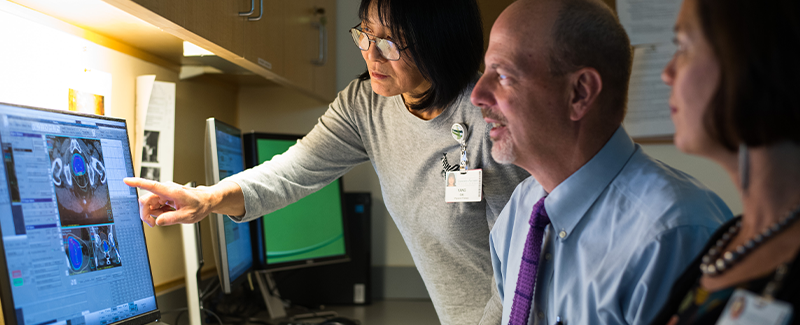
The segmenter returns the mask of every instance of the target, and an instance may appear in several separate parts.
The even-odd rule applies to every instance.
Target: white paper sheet
[[[629,36],[632,45],[653,44],[670,42],[673,37],[673,29],[680,7],[682,0],[616,0],[617,12],[621,23],[624,27]]]
[[[175,97],[176,83],[155,81],[155,75],[145,75],[137,77],[136,112],[136,144],[134,154],[136,164],[135,168],[137,176],[164,182],[173,182],[174,154]]]
[[[675,46],[670,43],[635,48],[634,53],[633,68],[629,87],[628,110],[623,124],[631,137],[648,137],[670,135],[674,134],[674,126],[671,119],[669,105],[670,87],[663,83],[660,76],[663,69],[670,60],[675,51]]]

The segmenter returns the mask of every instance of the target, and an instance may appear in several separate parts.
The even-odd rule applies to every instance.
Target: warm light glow
[[[183,44],[183,49],[184,54],[182,54],[186,57],[197,56],[214,56],[215,54],[196,45],[186,41],[184,41]]]
[[[106,111],[111,104],[111,74],[97,70],[95,67],[105,60],[99,55],[99,46],[86,40],[30,21],[18,16],[0,10],[0,43],[3,47],[0,51],[0,102],[4,102],[55,109],[68,109],[70,89],[84,93],[104,96]]]

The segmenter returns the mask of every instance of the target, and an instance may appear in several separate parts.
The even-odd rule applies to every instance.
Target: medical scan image
[[[50,174],[55,190],[61,226],[66,227],[114,223],[109,195],[107,171],[103,160],[100,140],[54,136],[47,136],[47,146],[51,162]]]
[[[74,275],[122,266],[115,229],[113,225],[107,225],[105,226],[94,226],[78,228],[63,229],[62,234],[63,244],[67,263],[68,275]]]

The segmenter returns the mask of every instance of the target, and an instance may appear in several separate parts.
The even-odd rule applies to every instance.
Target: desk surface
[[[359,320],[362,325],[406,325],[410,324],[421,325],[438,325],[439,321],[434,308],[430,300],[401,300],[386,300],[374,301],[371,305],[363,306],[347,306],[329,305],[324,311],[335,311],[341,316]]]

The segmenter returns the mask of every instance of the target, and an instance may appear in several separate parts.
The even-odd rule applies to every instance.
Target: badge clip
[[[460,144],[461,152],[460,160],[459,165],[459,171],[463,174],[467,173],[468,167],[468,160],[466,152],[466,139],[468,138],[468,134],[467,127],[460,123],[456,123],[451,126],[451,133],[454,139]]]

